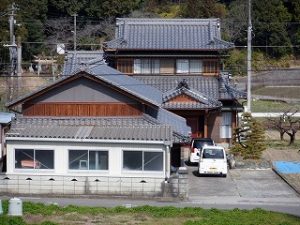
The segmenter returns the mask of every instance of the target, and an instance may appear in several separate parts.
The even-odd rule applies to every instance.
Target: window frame
[[[159,74],[160,72],[160,59],[156,58],[134,58],[133,61],[133,74]],[[144,71],[147,70],[149,71]]]
[[[68,170],[70,171],[74,171],[78,172],[83,171],[87,171],[91,172],[96,171],[109,171],[109,150],[105,149],[73,149],[68,149],[68,162],[67,160],[68,166]],[[87,160],[87,169],[74,169],[70,168],[70,151],[87,151],[88,155]],[[90,152],[106,152],[107,154],[107,169],[90,169]]]
[[[122,162],[121,169],[122,171],[128,173],[163,173],[165,170],[166,165],[165,164],[165,153],[164,151],[156,150],[148,150],[142,149],[144,150],[126,149],[124,149],[122,150],[121,161],[122,159],[121,164]],[[137,152],[142,152],[142,169],[140,170],[133,170],[124,168],[124,154],[126,151]],[[145,165],[145,152],[148,153],[161,153],[162,155],[162,170],[146,170],[144,169]]]
[[[176,74],[203,74],[204,69],[203,68],[203,60],[201,59],[191,59],[183,58],[180,58],[176,59]],[[186,65],[184,65],[188,68],[184,71],[179,71],[179,61],[185,61],[186,63]],[[196,65],[197,62],[199,66],[199,71],[194,71],[194,68],[190,67],[193,65]]]
[[[55,157],[55,151],[54,149],[42,148],[14,148],[13,154],[14,160],[14,167],[13,165],[14,170],[27,171],[51,171],[55,170],[56,166]],[[52,151],[53,157],[53,168],[48,168],[50,169],[44,168],[17,168],[16,165],[16,150],[32,150],[33,152],[33,159],[34,165],[36,165],[35,162],[38,161],[38,162],[40,161],[36,159],[36,151]]]
[[[220,128],[220,138],[232,138],[232,112],[222,112]]]

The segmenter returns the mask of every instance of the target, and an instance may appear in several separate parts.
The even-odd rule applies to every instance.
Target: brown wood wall
[[[104,104],[94,103],[37,103],[39,104],[27,105],[23,105],[23,115],[28,116],[132,116],[141,115],[142,111],[141,106],[135,104],[115,103]]]
[[[124,58],[126,59],[118,59],[117,62],[117,67],[116,69],[123,73],[130,74],[134,73],[133,72],[133,59],[128,59]]]
[[[172,103],[173,101],[173,103],[178,102],[187,102],[185,103],[190,102],[197,102],[196,100],[189,96],[182,94],[184,95],[180,95],[173,98],[168,101],[168,102]]]

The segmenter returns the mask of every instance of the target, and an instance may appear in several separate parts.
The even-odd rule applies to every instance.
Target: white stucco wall
[[[75,142],[31,141],[29,140],[25,141],[7,140],[7,175],[14,175],[18,174],[31,175],[46,175],[91,176],[102,176],[125,177],[151,177],[164,178],[169,176],[169,154],[167,149],[168,147],[162,143],[158,144],[159,143],[154,144],[150,142],[144,143],[129,144],[127,143],[95,143]],[[123,150],[135,150],[163,152],[164,164],[163,171],[127,171],[123,169]],[[68,150],[107,150],[109,159],[108,170],[69,170],[68,165]],[[15,169],[15,149],[23,149],[54,150],[54,170],[36,169]]]

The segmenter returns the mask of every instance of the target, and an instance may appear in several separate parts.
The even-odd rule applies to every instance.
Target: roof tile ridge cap
[[[219,42],[223,44],[232,45],[234,46],[234,43],[232,42],[226,41],[217,37],[214,37],[214,41]]]

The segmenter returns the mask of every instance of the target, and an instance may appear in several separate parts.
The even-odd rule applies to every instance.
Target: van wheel
[[[222,174],[222,177],[225,178],[227,177],[227,174]]]

